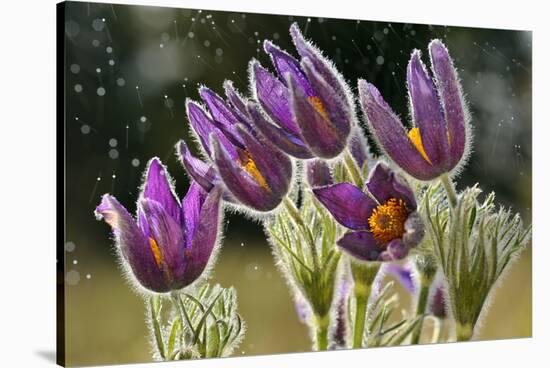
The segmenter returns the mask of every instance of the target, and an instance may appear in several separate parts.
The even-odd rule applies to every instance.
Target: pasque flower
[[[365,261],[390,261],[404,258],[412,247],[416,246],[422,239],[424,235],[424,225],[416,210],[417,206],[413,192],[404,179],[398,176],[384,163],[378,163],[372,172],[366,184],[366,193],[351,183],[341,183],[313,189],[314,194],[340,224],[352,230],[337,241],[337,245],[343,250],[357,259]]]
[[[459,80],[448,51],[441,41],[433,40],[429,46],[432,71],[435,78],[435,84],[420,58],[420,50],[413,51],[407,70],[407,82],[414,127],[407,133],[400,120],[383,98],[375,86],[363,80],[359,80],[358,85],[361,105],[371,131],[381,147],[394,162],[412,176],[420,180],[431,180],[458,167],[468,149],[467,129],[468,125],[468,115],[462,95]]]
[[[328,159],[337,156],[346,146],[351,127],[356,124],[353,101],[347,85],[343,78],[328,59],[323,56],[319,50],[304,38],[297,25],[293,24],[289,30],[300,57],[300,61],[268,41],[264,41],[264,49],[270,56],[277,73],[277,77],[265,69],[255,59],[251,63],[252,88],[258,101],[269,118],[264,118],[261,113],[255,121],[257,129],[282,150],[290,155],[302,159],[317,157]]]
[[[230,82],[225,82],[227,102],[207,87],[201,87],[199,93],[206,106],[206,108],[191,100],[187,100],[187,114],[192,127],[208,158],[205,162],[192,155],[183,141],[179,142],[177,147],[188,174],[206,189],[222,181],[230,193],[225,197],[233,202],[237,201],[257,211],[269,211],[276,208],[288,191],[292,177],[292,164],[289,157],[256,132],[253,126],[254,117],[249,114],[249,110],[254,110],[254,104],[243,99],[233,88]]]
[[[119,203],[115,197],[105,193],[95,211],[96,217],[104,220],[111,226],[124,263],[143,287],[152,291],[161,293],[180,289],[196,281],[205,270],[212,256],[217,241],[220,213],[220,201],[221,189],[218,185],[207,192],[193,181],[181,204],[176,196],[166,170],[158,158],[153,158],[148,165],[145,181],[137,205],[137,219],[132,216],[123,205]]]

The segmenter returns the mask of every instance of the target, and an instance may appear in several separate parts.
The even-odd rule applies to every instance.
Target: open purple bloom
[[[341,183],[313,189],[315,196],[327,209],[340,224],[352,230],[344,235],[337,243],[340,248],[357,259],[365,261],[390,261],[404,258],[412,247],[416,246],[422,239],[424,235],[424,226],[419,214],[416,210],[417,206],[413,192],[406,182],[392,171],[383,163],[378,163],[373,170],[366,184],[366,193],[351,183]]]
[[[218,233],[220,199],[221,191],[220,187],[214,187],[208,192],[193,181],[181,204],[175,195],[166,169],[156,157],[149,162],[145,182],[138,201],[136,219],[111,194],[105,194],[95,211],[96,217],[104,220],[111,226],[123,259],[139,283],[146,289],[161,293],[180,289],[196,281],[205,270],[214,250]]]
[[[251,63],[252,87],[259,102],[269,118],[255,118],[256,127],[266,138],[288,154],[301,159],[316,157],[329,159],[337,156],[346,146],[351,127],[355,124],[353,100],[350,96],[349,88],[342,77],[328,59],[324,57],[318,49],[304,38],[297,25],[293,24],[289,30],[300,57],[300,61],[268,41],[264,41],[264,49],[270,56],[277,73],[276,76],[264,68],[255,60]]]
[[[254,110],[254,105],[243,98],[234,90],[230,82],[225,82],[227,101],[206,87],[200,88],[199,93],[206,106],[204,107],[191,100],[187,100],[187,114],[192,127],[208,159],[202,160],[193,156],[183,141],[179,142],[177,148],[186,172],[206,190],[222,181],[230,194],[223,197],[232,201],[237,201],[257,211],[269,211],[277,207],[289,189],[292,175],[292,164],[289,157],[259,135],[252,127],[255,117],[248,112]]]
[[[435,80],[431,78],[420,58],[420,50],[413,51],[407,70],[407,83],[414,126],[408,133],[400,120],[383,98],[375,86],[363,80],[359,80],[358,84],[361,105],[369,126],[380,146],[395,163],[412,176],[420,180],[431,180],[454,170],[465,155],[467,148],[467,138],[468,116],[456,71],[447,49],[440,40],[433,40],[429,46],[432,70]]]

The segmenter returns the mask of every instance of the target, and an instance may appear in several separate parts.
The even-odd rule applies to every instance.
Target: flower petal
[[[180,204],[174,192],[170,177],[165,167],[158,158],[155,157],[149,161],[143,190],[141,196],[144,198],[151,199],[161,204],[168,214],[178,223],[180,223]]]
[[[96,219],[104,219],[111,227],[121,251],[122,255],[129,265],[134,275],[140,284],[146,288],[153,291],[162,292],[168,291],[169,287],[160,268],[156,264],[154,255],[149,245],[148,240],[141,231],[133,217],[128,212],[113,196],[106,194],[102,197],[101,202],[95,210]]]
[[[217,174],[213,165],[207,163],[193,156],[183,140],[180,140],[176,146],[180,160],[189,176],[200,185],[204,190],[208,191],[217,183],[221,180]]]
[[[286,79],[284,76],[288,73],[290,73],[296,81],[298,86],[300,87],[306,96],[314,96],[316,95],[308,79],[302,70],[298,61],[286,52],[282,50],[266,39],[264,42],[264,49],[271,57],[271,59],[279,75],[281,81],[286,84]]]
[[[312,189],[315,196],[327,209],[339,223],[351,229],[357,230],[369,228],[368,219],[376,206],[375,202],[358,188],[350,183],[339,183],[332,185]]]
[[[290,105],[290,94],[286,86],[279,79],[275,77],[268,71],[261,66],[257,61],[253,61],[251,65],[253,80],[252,86],[254,87],[256,97],[265,111],[273,120],[277,124],[289,132],[295,135],[299,135],[299,129],[295,122]]]
[[[293,23],[290,29],[290,33],[293,41],[299,54],[302,58],[307,58],[311,61],[317,72],[321,74],[326,82],[330,85],[341,98],[349,100],[349,94],[346,90],[346,85],[343,78],[329,60],[323,56],[320,50],[309,42],[305,40],[297,24],[298,23]]]
[[[161,203],[151,199],[143,198],[138,203],[140,214],[140,225],[144,231],[148,231],[148,236],[156,241],[162,255],[162,267],[167,267],[169,273],[170,279],[176,278],[183,272],[185,241],[185,230],[184,225],[176,222]]]
[[[247,102],[233,86],[233,82],[229,80],[225,80],[223,85],[225,92],[227,98],[234,110],[232,111],[237,114],[238,114],[241,121],[244,122],[248,120],[248,114],[246,106]]]
[[[425,230],[424,223],[421,217],[417,211],[415,211],[410,214],[405,222],[404,227],[405,232],[402,237],[403,242],[410,248],[416,247],[423,239],[425,234]]]
[[[382,204],[392,198],[405,200],[404,201],[410,211],[416,210],[416,202],[414,194],[409,186],[402,177],[398,175],[383,162],[379,162],[371,172],[366,185],[369,192]]]
[[[409,254],[409,248],[406,244],[405,245],[401,239],[398,238],[393,240],[388,243],[386,249],[380,256],[380,260],[385,261],[391,261],[400,260],[404,258]]]
[[[337,246],[350,255],[362,261],[378,261],[383,249],[379,247],[373,237],[371,232],[365,231],[358,231],[354,232],[349,232],[337,241]]]
[[[419,129],[422,145],[431,163],[436,166],[446,170],[449,158],[449,145],[446,126],[442,109],[434,84],[420,58],[420,51],[416,50],[412,54],[407,70],[407,81],[412,112],[415,124]]]
[[[264,188],[237,163],[227,152],[213,136],[212,142],[214,149],[214,158],[217,169],[224,183],[227,188],[237,200],[247,206],[260,211],[269,211],[275,208],[280,202],[281,198],[277,198],[272,195],[270,191]]]
[[[387,263],[384,267],[384,271],[394,276],[403,286],[406,289],[411,293],[414,293],[416,290],[416,285],[413,276],[414,271],[412,267],[409,263],[403,265],[396,263]]]
[[[201,106],[192,100],[188,99],[186,104],[187,114],[192,127],[199,139],[208,156],[212,157],[212,150],[210,146],[209,136],[214,133],[228,152],[235,158],[238,156],[234,146],[220,130],[216,126],[214,122]]]
[[[363,111],[370,129],[380,146],[389,156],[398,165],[414,177],[421,180],[430,180],[440,175],[441,171],[427,162],[409,139],[405,130],[399,119],[384,100],[375,86],[363,80],[359,80],[358,84],[360,100]]]
[[[353,129],[349,143],[349,149],[352,156],[356,162],[358,166],[363,172],[367,171],[368,162],[369,158],[369,154],[367,141],[365,137],[359,127],[355,127],[357,128]]]
[[[329,185],[333,184],[333,180],[330,168],[326,162],[327,161],[317,159],[307,161],[305,166],[307,182],[312,187],[320,187]]]
[[[292,107],[296,122],[300,128],[300,134],[304,141],[312,152],[318,157],[327,159],[335,157],[344,149],[347,142],[342,138],[342,134],[337,127],[317,110],[310,101],[297,86],[295,81],[291,76],[287,74],[291,91]]]
[[[448,170],[454,168],[462,158],[465,151],[466,141],[467,111],[462,97],[461,86],[451,58],[445,45],[439,40],[433,40],[429,46],[432,69],[436,80],[436,85],[440,96],[444,111],[449,134],[450,144],[451,159]]]
[[[285,130],[270,123],[264,116],[257,105],[253,103],[249,103],[248,108],[254,127],[266,138],[266,140],[272,143],[284,152],[296,158],[305,159],[312,158],[313,154],[309,150],[304,144],[301,139],[289,133]]]
[[[316,92],[315,96],[321,101],[324,110],[328,116],[330,121],[337,129],[341,139],[346,140],[351,129],[352,123],[355,125],[355,118],[354,107],[348,104],[346,99],[341,97],[334,89],[315,69],[310,59],[308,58],[304,58],[301,63],[304,70]]]

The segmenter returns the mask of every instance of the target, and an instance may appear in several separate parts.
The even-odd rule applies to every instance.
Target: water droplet
[[[378,55],[380,56],[377,56],[376,61],[378,65],[382,65],[384,62],[384,57],[382,55]]]
[[[100,44],[99,40],[95,39],[92,41],[92,45],[95,47],[98,47]]]
[[[109,63],[110,66],[113,66],[115,63],[116,62],[112,59],[110,59],[108,63]]]
[[[101,87],[100,86],[97,90],[97,95],[100,96],[104,96],[106,92],[105,88]]]
[[[81,133],[84,134],[89,134],[91,130],[90,126],[85,124],[81,126]]]
[[[192,31],[188,33],[188,37],[192,39],[193,37],[194,39],[194,31],[193,33]]]
[[[125,81],[124,78],[121,77],[117,79],[116,82],[118,86],[123,87],[125,85]]]
[[[106,52],[108,53],[112,53],[113,49],[111,46],[107,46],[109,47],[106,47]]]
[[[73,252],[75,250],[76,246],[74,242],[70,241],[67,241],[69,242],[66,242],[64,248],[66,252]]]
[[[78,260],[74,259],[76,260],[73,260],[73,264],[75,265],[78,264]]]
[[[140,118],[140,122],[142,122],[143,123],[147,121],[147,118],[145,116],[141,116]]]
[[[139,159],[135,158],[131,161],[132,166],[137,167],[138,167],[140,163]]]
[[[92,28],[96,31],[101,31],[104,29],[105,25],[104,21],[101,19],[97,18],[93,20],[92,24]]]
[[[117,146],[118,142],[117,139],[113,138],[112,137],[109,141],[109,146],[113,147],[113,148]]]
[[[79,93],[82,92],[83,88],[81,84],[75,84],[74,88],[75,92]]]
[[[72,64],[70,67],[70,71],[74,74],[78,74],[80,71],[80,66],[77,64]]]
[[[87,274],[86,277],[86,279],[89,279],[87,280],[91,279],[91,274]]]
[[[118,150],[113,148],[113,149],[110,150],[108,154],[111,159],[113,159],[113,160],[118,158],[119,157],[119,153]]]
[[[73,286],[78,284],[80,280],[80,276],[79,272],[75,270],[70,270],[72,271],[68,271],[66,275],[65,280],[68,285]]]

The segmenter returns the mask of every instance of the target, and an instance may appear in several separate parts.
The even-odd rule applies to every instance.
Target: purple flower
[[[383,163],[377,163],[370,176],[365,188],[369,195],[356,186],[349,183],[341,183],[313,189],[315,196],[327,209],[339,223],[353,231],[347,233],[336,243],[340,248],[359,260],[368,261],[390,261],[404,258],[408,253],[410,248],[415,247],[422,239],[424,235],[424,225],[419,215],[416,211],[417,206],[413,192],[404,180],[393,172]]]
[[[144,184],[137,205],[137,221],[111,194],[105,194],[95,211],[96,219],[104,219],[111,227],[125,264],[128,265],[138,282],[147,289],[161,293],[180,289],[192,283],[199,278],[207,266],[216,245],[220,213],[219,209],[221,191],[220,187],[214,187],[208,192],[201,188],[196,182],[192,182],[190,187],[181,204],[175,194],[167,172],[159,159],[154,158],[149,162]]]
[[[305,167],[307,183],[312,187],[319,187],[328,185],[333,183],[333,179],[331,171],[329,166],[326,161],[318,159],[313,159],[315,160],[310,160],[305,163]]]
[[[266,138],[288,154],[301,159],[316,157],[328,159],[337,156],[346,146],[351,127],[355,124],[354,104],[349,89],[343,78],[328,59],[323,56],[320,51],[303,37],[297,25],[293,24],[289,30],[300,57],[299,61],[267,40],[264,43],[264,49],[269,54],[277,73],[277,77],[265,69],[254,59],[251,64],[252,86],[256,97],[269,118],[255,118],[256,127]]]
[[[385,101],[375,86],[363,80],[359,80],[358,84],[361,105],[371,131],[381,147],[394,162],[412,176],[420,180],[431,180],[458,167],[461,160],[466,157],[468,117],[456,71],[447,49],[440,40],[433,40],[429,46],[432,70],[435,78],[435,84],[420,58],[420,50],[413,51],[407,70],[407,83],[414,126],[408,133],[400,120]]]
[[[189,175],[207,190],[221,181],[230,192],[223,197],[233,202],[237,201],[257,211],[269,211],[277,207],[289,189],[292,176],[292,164],[289,157],[259,135],[252,127],[254,115],[249,114],[249,110],[254,111],[254,105],[242,98],[233,88],[230,82],[225,82],[227,102],[207,87],[201,87],[199,93],[206,106],[204,107],[191,100],[187,100],[187,116],[208,160],[202,160],[193,156],[183,141],[178,142],[177,148],[184,166]]]

